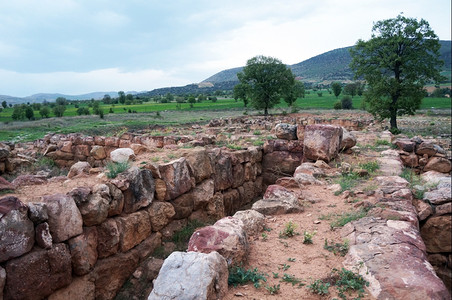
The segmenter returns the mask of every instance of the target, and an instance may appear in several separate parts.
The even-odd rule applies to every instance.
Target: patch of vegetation
[[[307,285],[307,288],[313,293],[320,295],[327,295],[329,292],[330,283],[326,283],[319,279],[317,279],[309,285]]]
[[[285,224],[284,230],[281,233],[280,231],[279,237],[282,238],[292,237],[299,234],[296,230],[298,226],[298,225],[294,223],[291,221],[289,221],[289,222]]]
[[[264,233],[262,233],[262,239],[263,241],[267,241],[268,239],[268,234]]]
[[[275,285],[271,286],[268,285],[265,287],[270,294],[270,295],[274,295],[279,293],[280,289],[280,284]]]
[[[362,218],[366,216],[368,211],[368,209],[362,209],[358,211],[353,211],[345,212],[340,215],[337,215],[337,219],[330,223],[331,228],[343,227],[343,226],[352,221],[354,221]]]
[[[127,170],[130,166],[131,165],[127,162],[118,163],[112,162],[108,162],[110,163],[107,163],[106,167],[108,171],[106,174],[108,178],[115,178],[121,173]]]
[[[301,286],[305,285],[302,282],[302,280],[298,278],[294,275],[290,275],[286,273],[284,273],[282,278],[281,281],[281,282],[285,282],[293,284],[291,285],[293,286],[297,284],[301,287]]]
[[[338,195],[347,190],[350,190],[354,188],[360,182],[360,178],[359,175],[353,172],[349,173],[342,174],[337,183],[341,186],[341,190],[335,193],[335,195]]]
[[[359,167],[363,169],[368,171],[369,173],[373,173],[380,168],[379,163],[376,161],[368,161],[370,162],[361,163],[360,162]]]
[[[345,256],[347,253],[349,249],[349,242],[350,241],[346,240],[342,243],[334,243],[332,240],[329,244],[327,239],[325,239],[324,242],[324,249],[330,252],[333,252],[335,256],[336,255],[338,254],[341,256]]]
[[[264,273],[259,272],[257,268],[251,269],[246,270],[240,266],[232,266],[229,270],[228,284],[235,286],[240,285],[244,285],[250,282],[253,283],[255,288],[259,288],[261,285],[261,281],[266,282],[266,278],[268,275]]]
[[[335,285],[339,293],[339,298],[346,300],[347,298],[345,294],[347,291],[350,296],[353,291],[358,292],[358,298],[353,299],[359,299],[364,296],[364,287],[369,286],[369,282],[367,281],[360,275],[351,271],[342,268],[341,270],[333,269],[333,274],[337,274],[338,278]]]
[[[303,238],[303,244],[313,244],[312,237],[313,239],[313,237],[316,233],[316,231],[309,233],[311,232],[305,231],[304,230],[303,236],[304,240]]]

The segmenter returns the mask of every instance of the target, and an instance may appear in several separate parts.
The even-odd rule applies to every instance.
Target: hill
[[[349,51],[353,46],[348,46],[350,47],[341,48],[329,51],[296,64],[290,65],[289,66],[296,77],[301,77],[301,81],[308,82],[336,81],[342,81],[353,80],[353,73],[349,66],[351,59]],[[204,80],[203,82],[210,82],[216,85],[217,84],[225,81],[236,82],[238,81],[236,74],[241,71],[243,67],[224,70]],[[440,41],[441,46],[440,53],[440,57],[444,62],[443,69],[446,73],[451,71],[451,41]]]

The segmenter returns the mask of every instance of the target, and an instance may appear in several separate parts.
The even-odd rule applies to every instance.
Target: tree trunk
[[[395,129],[399,129],[397,127],[397,115],[396,111],[392,111],[391,113],[390,122],[390,126],[391,130]]]
[[[268,114],[268,108],[269,107],[265,106],[264,111],[264,115],[267,116]]]

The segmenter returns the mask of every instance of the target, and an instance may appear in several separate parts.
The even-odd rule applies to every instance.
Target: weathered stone
[[[440,205],[438,205],[435,209],[435,215],[440,215],[451,214],[452,212],[452,202],[450,202]]]
[[[10,155],[10,149],[9,149],[5,147],[0,147],[0,161],[2,161],[9,157]]]
[[[120,235],[120,249],[122,252],[126,252],[140,243],[145,239],[151,234],[151,224],[150,220],[149,215],[146,211],[139,211],[123,217],[116,217],[118,228]]]
[[[448,182],[450,185],[451,179],[451,177],[439,172],[435,171],[429,171],[421,174],[421,178],[426,184],[431,185],[437,185],[441,183],[443,181]]]
[[[108,212],[110,207],[110,199],[104,198],[100,194],[96,193],[88,195],[88,201],[79,205],[79,209],[83,219],[84,226],[93,226],[98,225],[105,221],[108,216]]]
[[[114,150],[110,153],[110,157],[113,162],[118,163],[125,163],[135,158],[135,154],[133,150],[129,148],[119,148],[115,150]]]
[[[231,157],[227,155],[221,155],[215,158],[214,163],[214,175],[215,191],[220,191],[225,190],[231,187],[233,182],[232,163]]]
[[[226,212],[225,211],[223,194],[219,192],[215,193],[211,199],[211,200],[207,205],[205,209],[209,217],[213,219],[220,219],[226,216]]]
[[[204,207],[209,203],[210,203],[214,195],[214,182],[212,179],[208,179],[195,186],[191,193],[193,196],[194,210],[196,210]]]
[[[3,294],[5,284],[6,282],[6,273],[5,269],[0,266],[0,299],[5,299],[3,298],[4,292]]]
[[[47,205],[48,221],[51,234],[55,243],[59,243],[79,234],[83,232],[82,226],[83,224],[83,219],[72,197],[61,194],[53,194],[55,195],[43,196],[42,201]]]
[[[304,162],[306,163],[303,163],[295,169],[294,174],[295,177],[295,174],[303,173],[314,176],[314,177],[318,178],[325,177],[326,175],[324,169],[316,166],[315,163],[308,162]]]
[[[16,186],[15,186],[8,181],[4,179],[4,178],[0,176],[0,191],[11,190],[15,190]]]
[[[154,231],[159,231],[167,225],[168,225],[171,220],[171,218],[175,215],[175,211],[174,207],[170,203],[154,201],[147,210],[149,214],[153,232]]]
[[[237,189],[230,189],[224,192],[223,191],[223,196],[224,210],[226,215],[231,215],[241,207],[240,197],[239,193]]]
[[[430,217],[422,227],[421,230],[421,234],[427,248],[427,252],[431,253],[452,252],[452,238],[451,234],[452,230],[452,215],[445,215],[443,216],[438,216]]]
[[[20,257],[8,261],[6,265],[7,280],[4,294],[4,298],[15,300],[17,299],[38,300],[45,298],[57,290],[69,284],[72,280],[71,273],[71,258],[67,244],[54,244],[50,250],[36,249],[29,253]]]
[[[303,141],[301,140],[289,140],[291,141],[280,139],[272,139],[270,140],[266,140],[263,147],[264,153],[267,154],[272,152],[279,151],[297,153],[302,153],[303,151]]]
[[[135,167],[132,167],[126,172],[119,174],[117,178],[111,181],[112,183],[123,191],[124,197],[124,213],[130,213],[136,211],[141,208],[147,206],[152,203],[154,199],[155,185],[154,180],[150,171],[145,169],[141,170]]]
[[[172,221],[160,231],[164,238],[171,238],[175,232],[182,230],[187,224],[187,220],[186,219],[182,219],[180,220],[174,220]]]
[[[427,192],[425,192],[424,195],[423,199],[424,201],[428,201],[432,204],[439,205],[447,202],[451,202],[452,201],[451,188],[444,187],[442,188],[437,189]]]
[[[257,164],[253,164],[249,162],[248,162],[244,164],[244,169],[243,180],[246,181],[253,181],[256,179],[257,175]],[[235,181],[235,178],[234,179]]]
[[[297,127],[296,125],[292,125],[285,123],[280,123],[275,126],[274,130],[276,135],[278,139],[291,140],[296,140],[297,138]]]
[[[116,221],[113,219],[108,219],[98,227],[97,225],[98,241],[97,250],[99,258],[104,258],[117,253],[119,248],[120,237],[120,233]]]
[[[165,201],[176,199],[175,198],[189,191],[192,187],[192,183],[188,166],[186,159],[183,157],[168,163],[159,166],[159,170],[163,180],[166,185]]]
[[[295,213],[303,211],[303,209],[300,205],[298,201],[298,197],[294,193],[289,191],[283,187],[275,185],[272,185],[267,188],[266,194],[265,192],[263,199],[258,201],[253,204],[252,209],[257,211],[265,215],[271,215],[291,213]]]
[[[262,165],[264,177],[264,182],[267,184],[273,184],[278,178],[285,177],[289,175],[292,175],[295,170],[300,164],[303,157],[303,153],[296,153],[281,151],[274,151],[274,152],[266,154],[263,159]]]
[[[193,192],[189,192],[178,197],[173,201],[170,203],[173,205],[175,213],[173,217],[175,219],[183,219],[189,217],[192,212],[194,207]],[[213,188],[212,191],[213,193]]]
[[[99,259],[93,271],[87,275],[90,279],[95,281],[96,291],[95,299],[106,300],[114,299],[120,289],[136,269],[139,263],[151,254],[157,247],[161,245],[161,234],[157,233],[154,233],[134,248],[124,253],[119,253],[116,255],[103,259]]]
[[[442,150],[439,146],[428,142],[423,142],[417,147],[416,152],[416,154],[421,155],[427,154],[430,157],[434,155]]]
[[[44,222],[48,220],[47,207],[44,203],[40,203],[40,202],[35,203],[31,202],[33,203],[28,203],[29,210],[28,211],[28,215],[30,219],[33,223],[38,224]]]
[[[92,146],[90,153],[91,156],[96,160],[101,160],[106,158],[106,155],[105,150],[103,146],[95,145],[96,146]]]
[[[11,182],[12,185],[17,187],[20,186],[40,185],[46,183],[47,181],[46,179],[41,177],[42,176],[30,175],[21,175],[17,177]]]
[[[194,150],[187,152],[183,154],[187,161],[191,171],[195,179],[196,183],[198,183],[206,179],[210,178],[213,172],[213,169],[208,155],[205,149],[194,149]]]
[[[419,220],[422,221],[426,219],[428,217],[433,214],[433,210],[431,206],[423,201],[422,200],[414,199],[413,201],[413,205],[415,206]]]
[[[43,222],[36,226],[35,232],[35,240],[37,245],[42,248],[47,249],[51,249],[53,240],[51,235],[50,232],[49,226],[47,222]]]
[[[397,139],[395,142],[395,143],[398,147],[400,149],[406,152],[410,152],[408,153],[414,152],[416,144],[414,141],[406,139]]]
[[[90,146],[86,145],[76,145],[74,148],[74,155],[77,156],[82,156],[86,157],[90,155]]]
[[[92,192],[90,188],[88,187],[79,187],[72,189],[67,195],[70,197],[72,197],[77,206],[78,206],[87,202],[88,202],[89,196],[91,193]]]
[[[83,233],[78,236],[68,240],[69,247],[71,254],[72,265],[74,273],[79,276],[85,275],[91,271],[97,261],[98,256],[97,249],[97,245],[98,235],[96,227],[84,227]]]
[[[33,223],[27,217],[28,207],[15,197],[9,196],[0,199],[0,263],[12,258],[20,256],[28,252],[32,249],[34,242],[34,235],[35,235]]]
[[[344,151],[353,147],[356,145],[357,141],[356,137],[350,132],[346,129],[342,127],[342,131],[343,133],[341,142],[339,147],[340,151]]]
[[[106,185],[109,189],[110,201],[110,205],[108,211],[108,217],[118,215],[122,212],[124,205],[124,197],[120,189],[119,189],[114,185],[110,183],[106,183]]]
[[[376,183],[385,194],[391,194],[396,191],[400,189],[407,188],[409,185],[408,181],[401,177],[397,176],[377,176],[375,179]]]
[[[76,163],[71,167],[67,176],[68,178],[72,178],[76,176],[84,175],[88,175],[91,168],[91,166],[88,162],[84,161],[80,161]]]
[[[303,153],[305,157],[312,160],[316,160],[320,159],[328,162],[336,157],[338,153],[342,138],[342,128],[337,126],[329,125],[308,125],[305,127],[304,140],[304,144]]]
[[[83,277],[75,277],[69,286],[63,288],[58,290],[49,296],[48,300],[95,300],[95,287],[94,282],[89,280],[88,276]]]
[[[168,299],[197,299],[201,300],[220,299],[224,298],[227,292],[227,281],[228,273],[226,260],[221,255],[216,252],[206,254],[195,252],[183,253],[185,252],[173,252],[165,261],[154,284],[154,288],[147,300]]]
[[[435,171],[443,173],[450,173],[451,169],[451,162],[449,159],[441,157],[433,157],[429,159],[427,163],[424,167],[423,171]]]
[[[400,155],[400,158],[404,166],[406,166],[412,168],[419,166],[419,162],[417,154],[411,153],[408,155]]]
[[[242,221],[244,230],[245,230],[248,236],[256,236],[261,232],[263,231],[265,224],[265,216],[262,214],[254,210],[250,209],[249,210],[239,211],[236,212],[233,216],[233,217]]]
[[[245,170],[242,164],[238,163],[240,164],[233,165],[232,170],[232,188],[236,188],[242,185],[245,180]]]
[[[119,138],[117,137],[105,137],[104,140],[104,144],[105,146],[114,147],[118,147],[119,145]]]

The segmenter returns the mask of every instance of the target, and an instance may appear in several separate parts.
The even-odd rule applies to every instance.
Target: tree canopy
[[[295,79],[290,69],[279,60],[275,58],[263,56],[257,56],[248,60],[246,65],[243,69],[243,71],[237,74],[241,87],[250,101],[250,104],[257,109],[264,109],[264,114],[268,116],[268,109],[274,107],[274,105],[280,102],[280,98],[289,93],[294,85]]]
[[[440,69],[442,63],[439,57],[440,46],[438,37],[430,27],[427,21],[407,18],[399,14],[396,18],[379,21],[373,25],[371,39],[367,41],[358,40],[354,48],[350,50],[352,61],[350,66],[355,72],[355,78],[363,77],[368,84],[368,88],[364,95],[368,111],[382,119],[390,118],[391,132],[399,132],[397,125],[397,115],[412,114],[420,107],[421,101],[425,94],[424,85],[430,81],[438,82],[441,78]]]
[[[342,90],[342,86],[340,82],[334,82],[331,85],[332,90],[333,88],[333,93],[337,99],[340,94]]]

